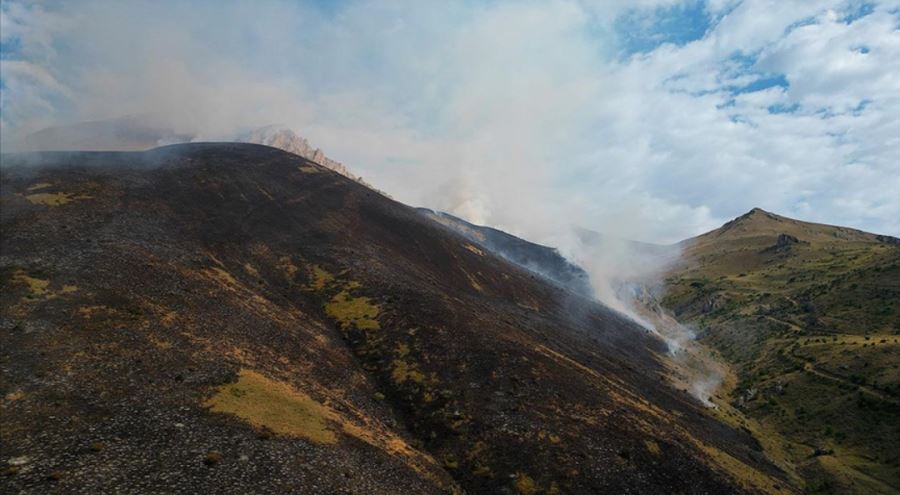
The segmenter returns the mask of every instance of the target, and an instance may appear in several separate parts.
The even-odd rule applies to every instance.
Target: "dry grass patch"
[[[469,251],[479,256],[484,256],[484,252],[482,250],[471,244],[465,244],[464,247]]]
[[[89,195],[76,195],[72,193],[58,192],[60,193],[35,193],[24,196],[26,200],[27,200],[33,204],[39,204],[47,206],[60,206],[74,201],[93,198]]]
[[[22,399],[26,396],[25,392],[18,388],[16,391],[6,394],[4,398],[8,401],[17,401]]]
[[[252,265],[249,263],[244,263],[243,267],[246,273],[255,278],[261,278],[259,271]]]
[[[238,381],[219,388],[216,394],[203,404],[213,412],[232,414],[256,427],[269,429],[277,434],[303,438],[319,444],[334,444],[337,440],[336,435],[328,426],[328,419],[332,414],[329,409],[286,383],[270,379],[254,371],[244,369],[240,371]]]
[[[397,384],[401,384],[407,381],[412,381],[421,384],[425,382],[425,376],[422,372],[418,370],[416,365],[400,359],[393,360],[391,365],[392,369],[391,374],[393,381]]]
[[[13,276],[13,281],[27,286],[32,296],[39,297],[47,295],[49,291],[48,287],[51,281],[30,276],[22,270],[17,270]]]
[[[228,272],[220,268],[216,267],[213,267],[205,270],[206,274],[213,278],[217,280],[224,285],[229,286],[234,286],[238,285],[238,281]]]
[[[317,290],[321,290],[334,280],[334,275],[325,270],[318,265],[312,265],[309,270],[312,281],[311,284],[311,288]]]
[[[476,278],[467,272],[464,271],[465,274],[470,283],[471,286],[476,290],[480,292],[483,292],[483,287],[478,282]]]
[[[518,493],[525,495],[533,495],[538,493],[539,489],[535,481],[525,473],[520,472],[515,474],[515,480],[514,485]]]

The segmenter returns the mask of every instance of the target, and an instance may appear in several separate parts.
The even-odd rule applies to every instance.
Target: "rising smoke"
[[[668,241],[714,223],[705,207],[691,208],[640,189],[645,179],[636,163],[658,159],[643,141],[631,144],[622,130],[639,125],[624,102],[635,104],[634,77],[616,63],[613,39],[604,33],[598,13],[573,0],[548,7],[537,2],[503,3],[472,9],[459,4],[354,2],[337,13],[298,3],[191,3],[86,1],[69,4],[33,4],[10,0],[2,4],[3,46],[20,48],[2,59],[2,147],[7,151],[33,133],[49,126],[151,115],[153,128],[165,129],[172,140],[223,140],[269,124],[284,123],[373,184],[403,202],[448,211],[476,223],[490,225],[556,248],[587,270],[598,299],[663,336],[676,354],[688,339],[688,332],[663,331],[624,289],[635,283],[654,285],[667,258],[637,251],[628,243],[584,235],[573,227],[584,226],[620,238]],[[612,22],[617,8],[602,12]]]

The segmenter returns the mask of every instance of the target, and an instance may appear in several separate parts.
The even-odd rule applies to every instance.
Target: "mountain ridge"
[[[166,145],[206,141],[223,142],[240,142],[270,146],[292,153],[324,166],[371,188],[362,178],[354,174],[341,163],[326,156],[323,150],[312,146],[307,139],[297,135],[288,125],[272,124],[235,133],[221,140],[212,140],[197,131],[179,130],[152,114],[144,114],[82,122],[45,128],[25,136],[17,146],[22,152],[57,151],[144,151]]]

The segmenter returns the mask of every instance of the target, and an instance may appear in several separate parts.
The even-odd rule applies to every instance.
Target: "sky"
[[[573,225],[633,239],[666,243],[703,233],[755,207],[797,218],[900,236],[900,2],[755,0],[399,1],[242,2],[238,1],[2,1],[0,12],[0,143],[5,149],[22,136],[48,126],[153,112],[178,130],[217,140],[267,123],[288,125],[372,184],[404,203],[440,209],[551,245],[566,246]]]

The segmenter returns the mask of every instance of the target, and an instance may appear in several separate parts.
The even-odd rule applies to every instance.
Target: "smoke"
[[[3,2],[2,146],[8,152],[25,136],[49,126],[138,115],[152,116],[155,126],[200,140],[222,140],[268,124],[285,124],[376,187],[407,203],[443,210],[544,243],[569,235],[571,224],[630,238],[671,241],[715,223],[705,206],[691,206],[644,192],[634,168],[621,159],[616,127],[635,124],[626,106],[617,103],[627,86],[611,24],[629,3],[615,2],[598,9],[578,1],[497,3],[480,6],[458,3],[355,1],[335,6],[298,2],[114,2],[102,1],[29,3],[12,0]]]
[[[665,362],[670,372],[668,378],[676,387],[686,391],[709,407],[716,407],[711,398],[723,381],[727,371],[724,366],[707,348],[696,341],[696,331],[677,321],[660,303],[664,291],[663,277],[682,256],[681,244],[660,245],[631,241],[580,229],[567,245],[566,255],[587,271],[597,299],[609,307],[623,314],[653,333],[668,345],[669,359]]]
[[[2,144],[6,152],[33,132],[54,125],[136,116],[173,137],[152,144],[172,143],[190,135],[195,140],[222,140],[268,124],[285,124],[378,188],[404,202],[447,211],[478,224],[490,225],[559,250],[588,271],[598,299],[649,328],[659,331],[621,287],[636,281],[650,284],[661,272],[665,259],[637,251],[619,238],[672,241],[718,223],[705,205],[652,191],[656,176],[642,165],[665,162],[653,143],[670,131],[645,129],[659,109],[669,106],[632,66],[621,62],[612,22],[634,3],[612,2],[598,8],[579,1],[491,3],[487,4],[354,1],[334,7],[319,3],[277,2],[116,2],[102,1],[28,3],[11,0],[2,3]],[[576,226],[603,232],[610,238],[585,238]],[[650,10],[657,2],[646,1],[639,6]]]

